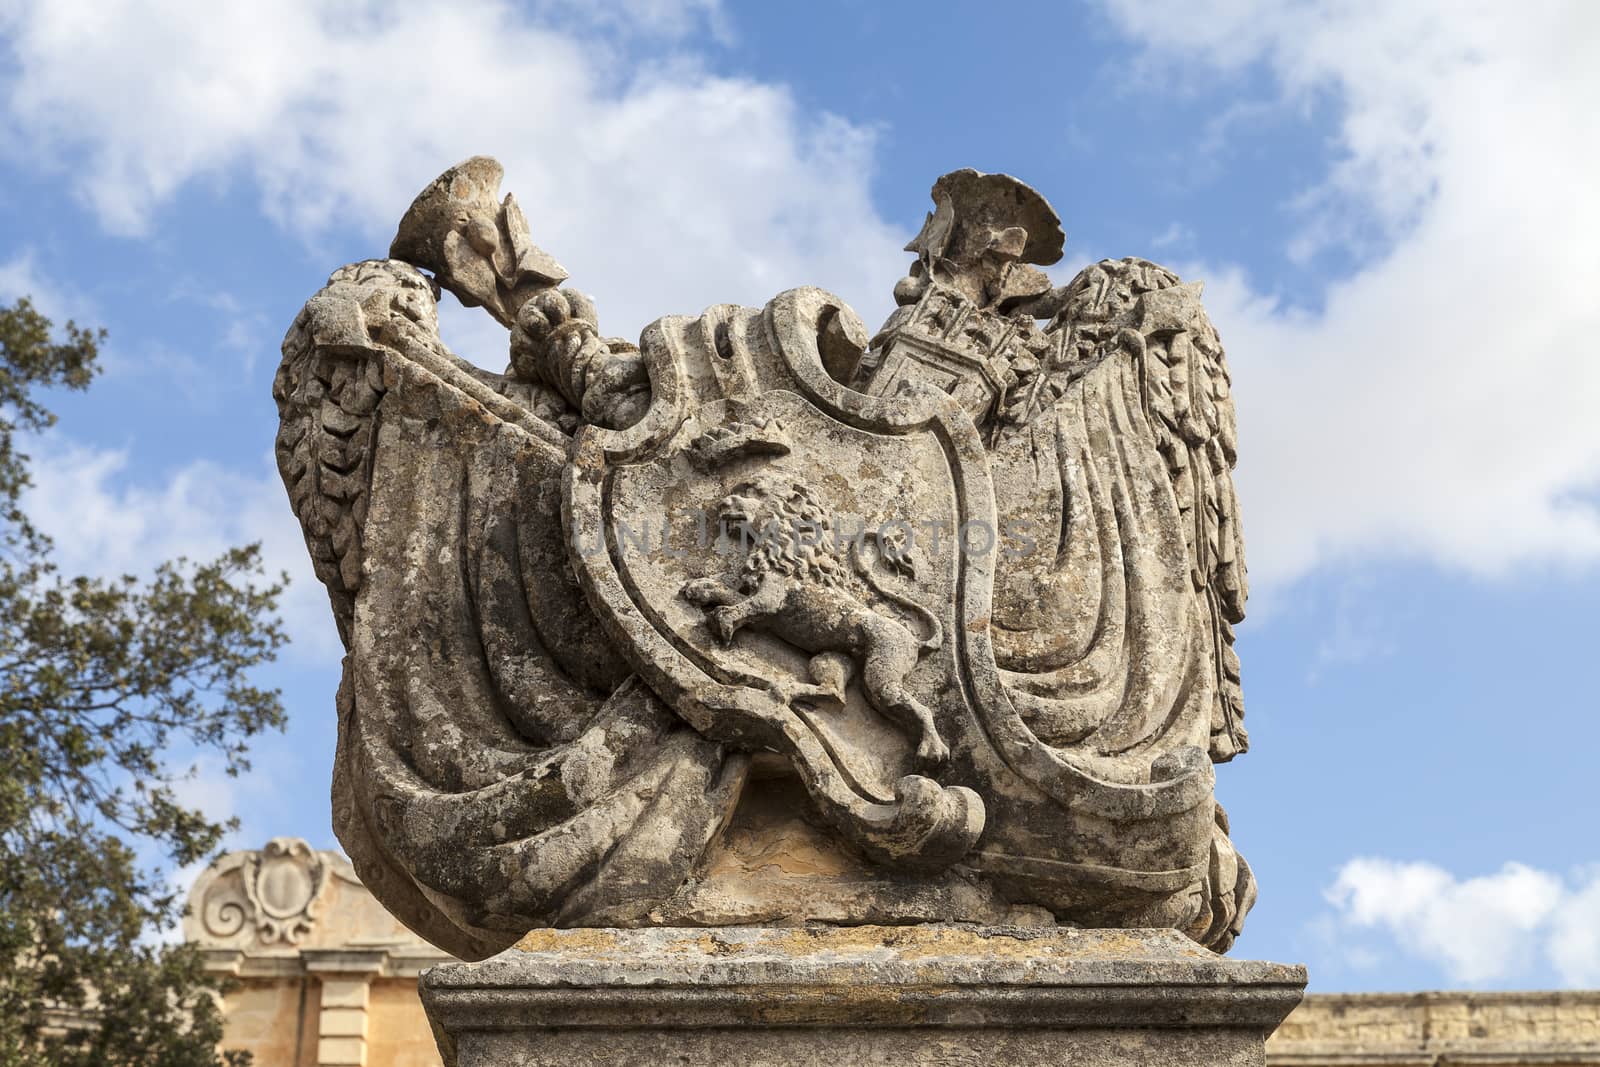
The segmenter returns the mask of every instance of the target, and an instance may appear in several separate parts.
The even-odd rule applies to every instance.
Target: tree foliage
[[[181,784],[202,757],[233,775],[246,769],[249,738],[284,721],[278,693],[251,684],[251,669],[271,659],[285,639],[275,609],[283,583],[262,580],[257,547],[238,548],[210,562],[170,561],[149,576],[106,579],[62,574],[52,561],[52,542],[28,520],[23,507],[30,478],[24,438],[55,423],[41,395],[50,388],[87,389],[104,334],[67,323],[57,336],[50,321],[25,299],[0,310],[0,1065],[138,1065],[189,1067],[219,1063],[220,1019],[211,982],[192,947],[160,943],[181,914],[182,894],[164,872],[208,856],[229,827],[181,800]]]

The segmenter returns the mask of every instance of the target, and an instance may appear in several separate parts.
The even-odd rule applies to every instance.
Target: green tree
[[[30,465],[19,438],[54,424],[40,393],[50,388],[87,389],[104,334],[67,323],[59,335],[26,298],[0,311],[0,1065],[132,1065],[174,1067],[217,1064],[221,1024],[213,989],[193,948],[158,942],[181,914],[182,897],[161,869],[202,859],[216,849],[227,827],[183,804],[174,788],[202,756],[236,774],[246,768],[249,738],[284,721],[279,693],[250,684],[251,669],[272,659],[284,641],[276,604],[283,582],[263,579],[257,547],[237,548],[210,562],[168,561],[146,578],[100,579],[62,574],[52,562],[52,545],[22,510]]]

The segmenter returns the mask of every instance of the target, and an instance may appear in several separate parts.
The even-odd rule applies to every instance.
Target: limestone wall
[[[367,1064],[374,1067],[439,1067],[440,1060],[428,1022],[418,999],[416,981],[409,980],[386,980],[374,988],[369,1028]]]
[[[226,1037],[225,1047],[252,1052],[254,1064],[262,1066],[316,1063],[316,1027],[306,1027],[306,1018],[315,1021],[319,991],[314,979],[286,978],[241,979],[225,999]]]
[[[439,1067],[439,1058],[416,992],[416,978],[378,978],[367,981],[367,1004],[363,1014],[347,1016],[343,1034],[324,1031],[322,979],[311,976],[274,978],[241,979],[225,999],[226,1035],[223,1048],[250,1051],[255,1067],[308,1067],[319,1064],[366,1064],[372,1067]],[[327,1017],[334,1031],[340,1030],[337,1013]]]
[[[1324,994],[1308,996],[1268,1043],[1268,1064],[1304,1066],[1349,1064],[1470,1064],[1480,1067],[1517,1064],[1600,1064],[1600,991],[1471,993],[1433,992],[1406,994]]]

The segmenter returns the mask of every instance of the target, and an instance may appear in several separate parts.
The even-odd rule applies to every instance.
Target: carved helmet
[[[1060,260],[1066,238],[1058,215],[1043,196],[1022,181],[1005,174],[990,174],[967,168],[941,175],[930,192],[937,207],[905,250],[962,264],[976,262],[985,252],[998,251],[1017,261],[1045,266]]]
[[[503,170],[497,160],[477,155],[447,170],[419,194],[401,221],[389,255],[434,273],[436,280],[469,307],[483,306],[508,327],[514,317],[504,298],[516,286],[526,281],[552,287],[567,278],[567,272],[557,261],[532,243],[526,221],[512,194],[498,199]]]

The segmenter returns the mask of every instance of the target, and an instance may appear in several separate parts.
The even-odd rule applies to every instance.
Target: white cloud
[[[1156,249],[1169,250],[1187,248],[1194,244],[1196,236],[1192,228],[1184,223],[1173,221],[1158,235],[1150,239],[1150,245]]]
[[[1591,564],[1600,557],[1600,423],[1590,411],[1599,393],[1600,263],[1588,243],[1600,228],[1600,201],[1588,189],[1600,166],[1600,142],[1584,133],[1600,108],[1600,80],[1587,53],[1600,13],[1594,5],[1347,2],[1329,5],[1108,1],[1122,26],[1151,50],[1150,77],[1203,77],[1263,62],[1290,104],[1336,99],[1341,161],[1300,199],[1306,225],[1284,240],[1286,254],[1305,257],[1332,243],[1370,252],[1365,267],[1327,290],[1314,313],[1286,307],[1225,264],[1199,264],[1234,365],[1243,441],[1242,485],[1256,588],[1269,590],[1327,562],[1355,556],[1414,556],[1488,575],[1528,561]],[[2,120],[11,149],[59,169],[109,228],[143,233],[185,193],[220,183],[249,181],[269,214],[314,242],[334,229],[357,229],[379,255],[412,194],[447,164],[479,151],[500,156],[539,241],[572,269],[574,285],[596,295],[606,330],[628,336],[653,317],[725,300],[758,303],[790,285],[817,283],[841,293],[875,322],[903,265],[902,238],[871,206],[873,131],[836,118],[803,114],[784,86],[706,72],[694,52],[729,32],[710,0],[625,0],[599,5],[550,0],[530,11],[492,0],[443,6],[360,3],[332,8],[306,0],[261,7],[61,0],[4,16],[11,53]],[[469,329],[466,355],[498,368],[502,336],[481,322]],[[1243,103],[1200,138],[1222,136],[1257,104]]]
[[[1536,963],[1550,966],[1566,985],[1579,986],[1600,983],[1600,868],[1580,873],[1571,886],[1558,875],[1510,862],[1493,874],[1459,880],[1442,868],[1423,862],[1404,863],[1378,858],[1357,858],[1346,863],[1325,895],[1345,928],[1378,930],[1390,936],[1402,951],[1440,967],[1453,982],[1480,984],[1503,981],[1523,973]],[[1349,950],[1370,960],[1371,947],[1352,943]]]
[[[1594,988],[1600,985],[1600,866],[1587,871],[1588,880],[1585,886],[1565,896],[1552,917],[1547,945],[1549,955],[1557,970],[1570,985]]]
[[[58,429],[23,441],[33,481],[21,503],[33,522],[55,542],[54,560],[66,573],[107,577],[129,573],[146,575],[160,562],[182,556],[194,561],[212,559],[230,547],[260,541],[266,574],[290,573],[291,584],[280,606],[292,640],[291,652],[315,660],[335,659],[341,652],[322,586],[314,576],[301,534],[270,458],[264,458],[259,473],[240,472],[207,460],[190,463],[165,478],[135,478],[129,450],[86,447]],[[72,316],[89,323],[97,318],[84,298],[37,269],[32,252],[25,250],[0,265],[0,302],[30,294],[41,311],[58,322]]]
[[[85,447],[53,432],[28,443],[34,482],[22,504],[37,526],[56,542],[55,561],[67,572],[106,576],[147,573],[159,562],[181,556],[197,561],[213,558],[234,546],[260,541],[267,575],[289,572],[291,584],[280,606],[292,642],[288,654],[312,661],[333,661],[341,652],[324,589],[314,576],[303,540],[272,462],[264,458],[259,474],[242,473],[205,460],[191,463],[163,478],[143,479],[130,475],[128,451]]]
[[[86,324],[95,320],[89,304],[81,294],[63,287],[45,274],[38,268],[34,251],[30,248],[24,248],[0,265],[0,302],[10,304],[22,297],[29,297],[37,310],[59,326],[70,318]]]
[[[269,322],[260,310],[250,306],[236,294],[192,276],[177,279],[166,298],[173,304],[204,309],[218,320],[216,347],[238,357],[238,375],[245,378],[251,375],[260,357],[273,353],[278,346],[274,333],[278,324]],[[200,367],[197,360],[189,373],[173,378],[180,383],[198,376],[193,372]]]
[[[640,37],[683,37],[704,28],[719,43],[732,44],[734,36],[718,0],[611,0],[602,4],[589,0],[538,0],[535,7],[539,12],[593,29]]]
[[[691,312],[720,301],[761,302],[799,283],[834,287],[872,316],[888,310],[890,288],[904,267],[904,238],[879,219],[869,202],[872,132],[832,117],[802,115],[784,87],[705,73],[684,47],[684,36],[705,25],[714,38],[722,24],[714,3],[643,0],[601,5],[552,2],[532,14],[493,0],[444,5],[394,5],[375,0],[333,7],[306,0],[267,5],[150,4],[64,0],[12,13],[7,26],[13,61],[5,114],[13,147],[59,166],[107,227],[132,234],[148,231],[160,209],[196,184],[251,176],[270,214],[313,240],[331,227],[356,227],[380,255],[411,197],[446,166],[477,152],[498,156],[539,240],[572,270],[572,284],[596,295],[606,329],[629,335],[660,314]]]
[[[1306,225],[1286,241],[1285,253],[1302,257],[1335,243],[1366,257],[1363,267],[1328,290],[1319,312],[1297,311],[1262,293],[1225,265],[1197,264],[1233,366],[1241,432],[1241,479],[1252,574],[1259,586],[1280,584],[1330,560],[1357,555],[1404,555],[1491,576],[1528,561],[1590,565],[1600,557],[1600,517],[1590,492],[1600,484],[1600,362],[1592,354],[1600,328],[1599,199],[1591,191],[1600,166],[1600,141],[1590,133],[1600,106],[1600,68],[1593,63],[1593,42],[1600,37],[1600,7],[1592,4],[1388,3],[1377,0],[1290,5],[1242,0],[1212,4],[1109,0],[1115,16],[1170,76],[1197,77],[1264,63],[1291,104],[1330,98],[1338,104],[1340,160],[1324,181],[1300,197]]]
[[[617,0],[609,5],[548,0],[529,10],[492,0],[446,5],[394,5],[375,0],[334,7],[307,0],[253,6],[84,0],[13,6],[0,1],[0,29],[9,52],[0,117],[3,145],[33,168],[58,169],[108,230],[147,235],[183,195],[231,181],[251,182],[268,214],[312,242],[352,228],[381,256],[409,199],[446,166],[476,152],[498,156],[539,240],[572,270],[574,285],[596,295],[607,332],[631,335],[652,319],[725,301],[760,303],[794,284],[823,284],[851,298],[869,319],[887,311],[905,237],[879,219],[869,203],[873,134],[832,117],[802,115],[784,87],[707,74],[684,48],[695,33],[726,42],[731,36],[715,0]],[[330,615],[274,472],[248,473],[201,461],[163,478],[144,478],[127,451],[84,449],[58,436],[35,450],[38,485],[27,504],[45,530],[54,533],[65,565],[102,573],[138,571],[177,553],[200,557],[244,541],[264,539],[268,564],[295,577],[284,610],[297,646],[330,653],[336,646]],[[447,303],[444,334],[469,358],[498,370],[505,362],[506,332],[482,314]],[[195,359],[155,341],[137,350],[140,369],[187,369]],[[179,278],[172,298],[222,310],[231,296]],[[0,268],[0,284],[44,289],[29,257]],[[217,387],[204,375],[173,373],[192,404]],[[251,318],[224,346],[253,344],[267,328]]]
[[[1334,591],[1325,615],[1325,626],[1317,643],[1307,679],[1308,684],[1315,684],[1329,671],[1367,663],[1394,655],[1395,646],[1388,633],[1390,622],[1386,609],[1391,607],[1378,592],[1375,581],[1369,576],[1357,574],[1343,578]]]

